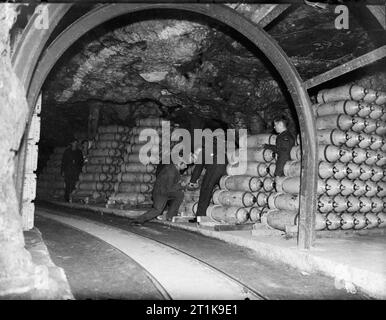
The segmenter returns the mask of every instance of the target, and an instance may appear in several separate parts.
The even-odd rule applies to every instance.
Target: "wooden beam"
[[[386,6],[378,5],[367,5],[368,10],[370,11],[377,20],[384,30],[386,30]]]
[[[261,11],[263,11],[259,15],[259,20],[258,25],[263,28],[265,27],[274,20],[278,17],[292,5],[288,4],[277,4],[271,5],[268,4],[264,5],[264,6]]]
[[[308,89],[338,77],[342,75],[370,64],[386,57],[386,45],[381,47],[361,56],[321,74],[314,77],[304,82],[304,86]]]

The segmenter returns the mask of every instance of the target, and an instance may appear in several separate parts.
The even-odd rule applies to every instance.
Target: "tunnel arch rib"
[[[316,127],[311,107],[311,103],[306,89],[300,76],[286,54],[273,38],[268,35],[264,30],[234,10],[222,4],[199,4],[189,3],[179,4],[175,3],[167,4],[107,4],[96,7],[70,25],[42,52],[45,43],[40,44],[33,54],[35,59],[31,65],[27,65],[28,70],[24,70],[26,65],[22,58],[15,57],[15,71],[23,73],[18,75],[27,91],[27,100],[30,107],[30,115],[31,115],[44,81],[55,64],[65,51],[78,39],[87,32],[99,25],[118,16],[130,13],[153,9],[174,9],[197,13],[211,18],[229,26],[243,35],[253,43],[271,62],[283,79],[293,100],[301,128],[302,154],[302,169],[300,199],[300,212],[298,246],[307,249],[311,247],[315,239],[314,230],[314,217],[316,198],[317,176],[317,158]],[[47,4],[59,19],[68,11],[69,5]],[[21,57],[28,54],[26,47],[16,53]],[[52,26],[46,38],[39,37],[39,42],[48,39],[49,33],[53,31]],[[58,6],[62,6],[60,11]]]

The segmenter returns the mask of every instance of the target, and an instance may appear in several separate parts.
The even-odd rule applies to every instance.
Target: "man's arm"
[[[191,176],[190,183],[196,183],[199,178],[200,177],[202,172],[204,168],[204,164],[196,164]]]

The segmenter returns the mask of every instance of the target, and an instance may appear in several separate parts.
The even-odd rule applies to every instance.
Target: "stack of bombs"
[[[125,153],[123,157],[123,161],[120,166],[120,170],[117,176],[117,181],[114,186],[114,192],[107,201],[107,206],[114,206],[118,205],[124,207],[147,205],[151,204],[153,185],[155,181],[155,174],[158,162],[162,155],[162,147],[166,141],[162,141],[162,122],[167,122],[160,118],[146,118],[136,120],[136,126],[129,131],[127,137]],[[157,138],[150,135],[150,140],[146,141],[140,141],[140,135],[145,129],[153,129],[152,132],[159,137]],[[147,164],[143,164],[140,153],[145,144],[148,152]]]
[[[319,158],[318,200],[316,218],[316,230],[363,229],[382,228],[386,227],[386,177],[385,173],[386,155],[385,137],[386,133],[386,93],[351,85],[320,91],[317,97],[318,103],[313,106],[315,113],[318,138]],[[284,170],[286,177],[276,178],[276,193],[271,195],[268,201],[269,208],[277,210],[267,217],[268,224],[277,226],[283,230],[285,224],[294,224],[298,218],[299,201],[298,197],[300,185],[300,161],[292,161],[285,164]]]
[[[92,147],[89,152],[87,162],[84,164],[75,189],[71,195],[72,202],[97,203],[106,202],[108,197],[113,193],[115,184],[117,181],[125,149],[127,137],[130,128],[125,126],[113,125],[107,126],[100,126]]]
[[[64,147],[56,147],[47,162],[46,166],[38,177],[37,182],[37,197],[40,199],[44,199],[49,200],[53,198],[56,199],[62,199],[64,195],[64,179],[61,175],[60,171],[63,154],[66,148]]]

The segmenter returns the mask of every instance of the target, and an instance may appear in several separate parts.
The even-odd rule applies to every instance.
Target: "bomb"
[[[298,213],[294,211],[280,210],[269,210],[266,214],[265,218],[268,225],[273,228],[276,229],[283,231],[286,231],[286,226],[295,226],[297,221]]]
[[[364,163],[363,162],[360,166],[360,174],[359,179],[364,181],[368,180],[372,177],[373,173],[372,168],[371,166],[367,165]]]
[[[268,168],[270,164],[268,163],[262,163],[264,162],[257,164],[257,171],[258,175],[256,176],[263,177],[264,177],[268,175],[268,174],[269,169]]]
[[[330,213],[326,215],[326,221],[327,229],[330,230],[335,230],[340,228],[341,226],[341,220],[340,216],[334,213]]]
[[[248,212],[249,218],[253,223],[260,222],[260,215],[262,210],[259,208],[255,207],[251,207]]]
[[[290,159],[294,161],[301,161],[301,155],[302,157],[301,151],[301,147],[299,146],[295,146],[291,148],[290,155]]]
[[[122,154],[121,150],[117,149],[92,149],[90,152],[91,156],[102,157],[114,157],[121,156]]]
[[[362,205],[360,201],[356,196],[352,195],[350,196],[348,196],[346,200],[347,200],[347,207],[348,205],[347,211],[351,213],[357,212],[360,210],[361,206]]]
[[[382,198],[386,196],[386,183],[384,182],[378,182],[377,184],[377,188],[378,192],[376,194],[377,197]]]
[[[249,215],[247,210],[245,208],[229,207],[224,207],[220,205],[211,205],[207,207],[206,214],[208,216],[216,222],[232,224],[240,224],[245,223],[248,219]]]
[[[380,106],[375,104],[371,104],[371,111],[368,116],[370,118],[376,120],[381,119],[384,114],[385,114],[384,109]]]
[[[121,165],[121,171],[124,172],[133,172],[150,173],[155,172],[156,168],[156,166],[152,164],[149,164],[145,165],[141,163],[125,163]]]
[[[360,166],[354,163],[348,163],[347,166],[346,170],[347,174],[347,178],[351,180],[353,180],[357,178],[361,175],[361,170]]]
[[[382,212],[386,207],[386,203],[381,199],[376,197],[374,197],[370,199],[371,201],[371,208],[372,206],[371,212],[376,213]]]
[[[344,151],[341,152],[341,151],[338,147],[330,145],[319,145],[319,153],[318,151],[319,157],[319,161],[334,162],[336,162],[340,157],[344,155]]]
[[[337,129],[331,129],[333,130],[327,129],[323,129],[325,130],[318,130],[317,133],[317,137],[319,144],[326,145],[330,145],[340,146],[346,143],[347,139],[347,133]]]
[[[146,198],[145,194],[139,193],[128,193],[124,192],[126,193],[115,193],[111,196],[109,200],[110,202],[114,202],[120,204],[127,204],[136,205],[140,203],[146,202]]]
[[[152,184],[144,183],[124,183],[126,182],[119,183],[119,182],[115,184],[114,189],[115,192],[151,192],[153,188],[153,186]]]
[[[334,164],[329,162],[321,161],[320,163],[319,161],[318,173],[319,177],[323,179],[326,179],[332,177],[334,174]]]
[[[352,194],[355,196],[360,196],[365,194],[367,189],[366,188],[366,183],[364,181],[357,179],[356,179],[352,181],[354,188],[353,186],[354,192]]]
[[[125,136],[123,134],[115,133],[101,133],[96,135],[96,140],[101,141],[107,140],[108,141],[116,141],[123,140],[121,139]]]
[[[352,150],[342,147],[341,147],[339,151],[339,155],[340,155],[339,161],[343,163],[347,163],[353,160],[353,157],[354,155]]]
[[[358,148],[362,148],[363,149],[367,148],[373,143],[372,136],[372,135],[364,133],[360,133],[359,136],[359,140],[360,140],[358,144],[357,145]]]
[[[383,152],[385,152],[386,149],[385,144],[385,138],[384,140],[381,136],[374,134],[370,135],[368,135],[370,138],[370,143],[369,145],[370,149],[375,150],[379,150]],[[358,145],[361,147],[363,146]],[[362,133],[361,135],[363,135]]]
[[[340,180],[344,178],[349,175],[350,170],[349,172],[350,165],[351,163],[346,164],[338,162],[337,162],[333,164],[333,170],[332,168],[334,180],[335,179],[338,180]]]
[[[268,198],[270,194],[271,193],[259,192],[257,193],[254,194],[254,195],[256,198],[256,205],[259,207],[263,207],[267,205],[268,203]]]
[[[129,132],[129,128],[127,127],[116,125],[110,125],[108,126],[100,126],[98,129],[98,133],[125,133]]]
[[[330,115],[318,117],[316,120],[316,127],[318,130],[329,129],[335,129],[337,128],[343,131],[349,130],[349,129],[353,127],[354,123],[353,120],[356,118],[342,114],[333,114],[335,115]]]
[[[386,154],[380,151],[378,151],[377,154],[377,161],[375,162],[376,166],[381,167],[385,165],[386,163]]]
[[[362,196],[357,199],[360,201],[361,205],[359,211],[359,212],[364,213],[371,212],[372,208],[372,203],[370,199]]]
[[[118,173],[120,168],[113,165],[85,165],[87,166],[83,166],[82,171],[84,173],[112,173],[110,174]]]
[[[341,185],[339,181],[335,179],[331,178],[324,180],[319,180],[318,183],[318,194],[322,194],[324,193],[330,196],[334,196],[340,193],[341,191]]]
[[[88,164],[95,165],[118,165],[122,162],[122,158],[120,157],[96,157],[94,156],[89,158]]]
[[[367,181],[365,182],[366,186],[365,187],[366,191],[364,195],[367,197],[372,197],[376,195],[378,191],[378,187],[377,184],[371,181]]]
[[[103,141],[97,141],[95,145],[95,148],[98,149],[123,149],[125,146],[125,144],[121,142],[117,141],[113,141],[105,140]]]
[[[369,115],[371,111],[370,105],[366,103],[353,101],[349,100],[342,100],[338,101],[335,101],[327,103],[323,103],[316,106],[316,116],[323,116],[335,114],[345,114],[351,116],[357,115],[360,111],[362,117]]]
[[[348,213],[343,213],[340,215],[341,221],[341,229],[346,230],[353,229],[355,224],[355,219],[353,215],[354,214]]]
[[[385,228],[386,226],[386,213],[384,212],[380,212],[382,213],[378,213],[377,215],[379,223],[378,227],[381,228]]]
[[[376,166],[372,166],[371,169],[372,176],[371,177],[371,181],[377,182],[382,180],[381,179],[385,176],[385,170],[380,167]]]
[[[275,189],[275,180],[272,178],[267,177],[263,179],[263,189],[267,192],[269,192]]]
[[[276,191],[279,192],[283,192],[293,194],[298,194],[300,190],[300,177],[276,177],[275,180]]]
[[[353,194],[356,189],[355,185],[353,181],[346,178],[340,181],[341,184],[340,189],[341,189],[340,194],[344,196],[347,196]]]
[[[342,196],[338,195],[333,198],[333,208],[334,212],[339,213],[346,211],[348,208],[348,203],[346,198]]]
[[[254,197],[252,193],[243,191],[234,191],[218,190],[213,193],[213,200],[214,204],[217,204],[225,206],[242,207],[250,207],[256,202],[256,198]]]
[[[262,182],[259,178],[250,176],[243,175],[241,176],[225,176],[221,177],[219,184],[221,189],[225,189],[231,191],[246,191],[255,192],[259,190],[263,187],[263,183]]]
[[[355,148],[352,150],[352,154],[353,156],[352,161],[357,164],[361,164],[366,162],[365,161],[369,158],[367,157],[371,155],[366,150],[359,148]]]
[[[360,133],[360,132],[364,131],[365,128],[367,123],[365,119],[358,117],[353,117],[352,120],[353,126],[351,128],[352,131]]]
[[[345,146],[351,148],[356,146],[362,141],[363,141],[362,137],[358,133],[351,131],[347,131],[346,134],[346,139]]]
[[[376,134],[380,136],[384,136],[386,133],[386,122],[381,120],[377,120],[376,123],[376,127],[375,134]]]
[[[326,195],[321,195],[318,200],[318,211],[321,213],[325,213],[332,212],[333,210],[333,199],[330,197]]]
[[[301,172],[301,162],[299,161],[287,161],[284,166],[283,168],[283,172],[285,176],[290,177],[296,177],[300,176]],[[319,166],[319,172],[320,170],[320,164]]]
[[[269,162],[273,160],[274,159],[274,155],[272,150],[261,148],[248,148],[247,153],[247,159],[248,161],[265,162]]]
[[[270,177],[274,177],[275,172],[276,168],[276,164],[274,163],[270,163],[267,167],[268,176]]]
[[[353,215],[355,220],[354,221],[354,229],[357,230],[362,229],[367,226],[366,219],[365,215],[362,213],[354,213]]]
[[[366,215],[365,213],[366,225],[367,223],[366,229],[370,229],[375,228],[379,225],[379,219],[376,214],[372,213],[367,213]]]
[[[136,120],[136,124],[139,128],[140,126],[147,127],[160,127],[162,124],[162,122],[168,123],[170,121],[166,121],[161,118],[146,118],[144,119],[140,119]]]
[[[119,173],[117,178],[119,182],[135,182],[154,183],[155,181],[155,175],[146,173],[129,173],[125,172],[127,173]]]
[[[271,193],[268,198],[268,207],[271,209],[277,209],[293,211],[298,211],[299,209],[299,196],[297,195],[292,195],[284,193]]]

